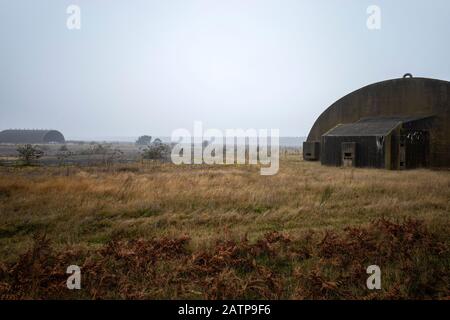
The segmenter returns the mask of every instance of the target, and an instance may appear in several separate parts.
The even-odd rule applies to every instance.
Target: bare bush
[[[18,154],[19,152],[19,157],[23,164],[26,165],[30,165],[34,163],[45,154],[45,153],[36,146],[32,146],[31,144],[25,144],[27,145],[19,146],[17,149]]]
[[[171,149],[169,145],[165,144],[159,139],[155,139],[154,141],[143,150],[142,155],[143,159],[154,160],[166,161],[170,159],[170,157]]]

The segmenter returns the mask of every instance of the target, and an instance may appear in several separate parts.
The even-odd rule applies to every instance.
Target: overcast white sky
[[[0,130],[10,128],[49,128],[61,130],[67,137],[119,137],[145,134],[169,136],[174,129],[184,127],[192,130],[193,122],[200,119],[207,128],[279,128],[282,136],[305,136],[319,114],[340,97],[364,85],[390,78],[397,78],[408,72],[418,76],[450,80],[450,0],[419,1],[403,0],[322,0],[309,1],[291,0],[121,0],[70,0],[0,0]],[[66,26],[66,9],[71,3],[81,7],[81,30],[68,30]],[[373,3],[381,8],[381,29],[373,31],[366,27],[367,7]]]

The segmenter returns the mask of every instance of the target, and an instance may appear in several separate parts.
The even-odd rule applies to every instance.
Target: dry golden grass
[[[309,232],[315,232],[317,240],[329,230],[344,235],[346,227],[367,228],[374,220],[385,218],[391,221],[403,221],[407,218],[422,220],[427,231],[440,237],[444,244],[449,245],[450,218],[450,172],[425,170],[403,171],[390,171],[370,169],[347,169],[324,167],[317,163],[305,162],[293,156],[281,160],[279,173],[274,176],[261,176],[256,166],[181,166],[154,163],[119,165],[113,167],[65,168],[0,168],[0,262],[12,263],[32,246],[34,234],[46,234],[57,250],[74,249],[86,252],[100,250],[113,239],[139,239],[143,241],[162,238],[175,239],[186,235],[190,238],[188,251],[194,253],[216,249],[217,241],[247,239],[251,244],[271,232],[280,232],[292,241],[302,241]],[[291,287],[288,292],[275,297],[304,297]],[[448,268],[449,258],[447,250],[439,262]],[[170,297],[169,291],[144,297]],[[233,273],[237,270],[221,271]],[[305,297],[317,297],[312,294]],[[289,269],[295,270],[293,264]],[[441,292],[438,296],[446,296]]]

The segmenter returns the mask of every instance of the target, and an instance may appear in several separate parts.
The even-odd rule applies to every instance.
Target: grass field
[[[261,176],[257,166],[179,166],[149,162],[105,167],[0,167],[0,295],[4,298],[96,298],[175,299],[179,298],[338,299],[450,298],[450,172],[425,170],[395,171],[368,169],[347,169],[324,167],[317,163],[300,161],[298,155],[281,159],[279,174],[272,176]],[[72,264],[80,265],[82,272],[82,289],[73,291],[66,289],[66,267]],[[382,290],[368,290],[366,286],[366,267],[374,264],[380,266],[382,273]]]

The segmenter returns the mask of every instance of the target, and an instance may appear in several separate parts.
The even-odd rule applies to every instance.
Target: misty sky
[[[406,71],[418,76],[450,80],[450,0],[417,1],[405,0],[368,1],[360,0],[311,1],[289,0],[126,0],[116,1],[86,0],[82,1],[0,0],[0,130],[11,128],[49,128],[61,130],[67,138],[120,137],[145,134],[169,136],[175,128],[192,129],[193,122],[200,119],[207,128],[279,128],[282,136],[305,136],[318,115],[337,99],[361,86],[386,79],[401,77]],[[71,3],[81,7],[81,30],[68,30],[66,26],[66,9]],[[366,25],[368,6],[373,4],[381,8],[381,30],[369,30]]]

